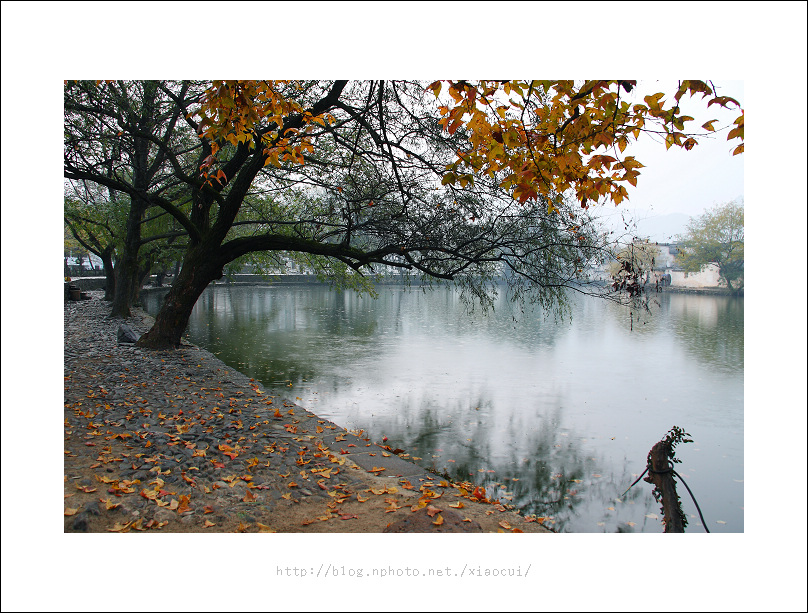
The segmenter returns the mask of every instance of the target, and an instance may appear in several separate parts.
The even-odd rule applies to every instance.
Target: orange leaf
[[[64,512],[65,517],[66,516],[70,516],[74,515],[78,512],[79,508],[66,508]]]
[[[444,522],[442,515],[438,515],[438,516],[435,521],[432,522],[434,525],[439,526],[443,524]]]
[[[431,505],[430,504],[427,508],[427,514],[431,517],[433,517],[437,514],[441,512],[441,510]]]
[[[217,525],[215,523],[209,520],[205,520],[204,525],[205,527],[209,527]]]
[[[498,525],[507,530],[511,530],[512,528],[510,524],[506,521],[502,520],[504,521],[500,521]]]

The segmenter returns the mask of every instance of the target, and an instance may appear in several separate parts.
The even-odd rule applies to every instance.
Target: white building
[[[700,272],[688,273],[676,264],[676,257],[680,251],[677,243],[656,243],[659,254],[656,258],[655,270],[664,274],[669,274],[671,287],[694,289],[721,288],[719,270],[717,265],[712,263],[705,266]]]

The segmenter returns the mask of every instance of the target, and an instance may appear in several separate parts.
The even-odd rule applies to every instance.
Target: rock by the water
[[[135,343],[141,337],[133,329],[126,324],[121,324],[118,329],[117,335],[118,343]]]

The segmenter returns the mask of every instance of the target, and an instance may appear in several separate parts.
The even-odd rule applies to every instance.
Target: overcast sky
[[[700,138],[698,145],[689,151],[676,147],[666,150],[664,143],[649,138],[642,138],[627,149],[625,154],[634,156],[644,164],[636,188],[629,186],[629,201],[627,209],[635,209],[649,215],[663,215],[673,213],[683,213],[689,216],[698,215],[714,205],[728,202],[744,195],[744,155],[733,156],[732,152],[740,141],[726,141],[727,128],[711,138]],[[736,109],[728,110],[713,105],[707,109],[708,100],[698,95],[692,98],[685,95],[679,103],[683,112],[695,118],[685,126],[688,130],[704,133],[700,126],[710,119],[720,119],[714,127],[730,125],[739,114]],[[636,100],[641,100],[643,96],[658,92],[666,92],[666,100],[670,100],[677,89],[676,80],[641,80],[638,85]],[[744,105],[743,81],[713,81],[720,95],[731,96]]]

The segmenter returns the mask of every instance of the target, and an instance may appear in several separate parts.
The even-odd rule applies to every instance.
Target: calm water
[[[621,496],[644,469],[648,450],[676,424],[690,433],[695,442],[677,447],[678,471],[693,491],[711,532],[743,532],[744,299],[664,293],[650,320],[630,331],[627,311],[606,301],[582,297],[573,299],[572,323],[557,323],[534,312],[522,312],[502,298],[493,314],[468,315],[455,292],[445,288],[424,294],[418,289],[383,288],[377,300],[319,286],[217,287],[207,289],[194,309],[188,332],[189,340],[217,354],[220,359],[325,418],[352,430],[363,429],[374,440],[405,449],[426,467],[486,486],[489,492],[529,513],[552,517],[556,530],[574,532],[662,532],[661,512],[644,480]],[[688,533],[705,532],[685,487],[678,487],[689,520]],[[146,308],[154,314],[159,307],[160,295],[147,295]]]

